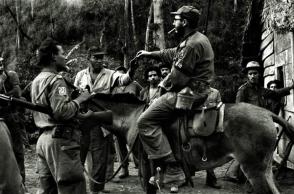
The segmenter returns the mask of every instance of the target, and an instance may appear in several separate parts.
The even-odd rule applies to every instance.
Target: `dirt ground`
[[[219,190],[213,189],[205,185],[205,177],[206,173],[203,171],[196,173],[193,179],[194,185],[194,189],[189,186],[185,186],[179,189],[179,193],[192,194],[239,194],[246,193],[243,185],[227,182],[223,181],[221,178],[225,176],[226,170],[229,164],[223,166],[216,169],[215,170],[217,176],[219,181],[223,188]],[[110,182],[106,184],[106,189],[111,191],[111,193],[116,194],[140,193],[144,193],[141,187],[139,179],[137,175],[137,170],[131,162],[129,167],[130,173],[130,177],[123,179],[121,179],[119,183]],[[36,169],[36,157],[34,145],[32,145],[33,150],[26,150],[25,162],[26,172],[26,185],[29,193],[34,194],[36,193],[38,187]],[[294,194],[294,184],[291,185],[280,185],[279,188],[282,194]],[[157,192],[160,194],[164,194],[169,193],[169,188],[163,188],[161,192]],[[115,167],[116,169],[119,163],[115,163]]]

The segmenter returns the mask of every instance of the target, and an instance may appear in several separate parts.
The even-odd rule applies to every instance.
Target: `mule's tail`
[[[277,116],[276,114],[272,114],[273,121],[278,124],[282,126],[284,131],[284,132],[293,143],[294,141],[294,126],[281,117]]]

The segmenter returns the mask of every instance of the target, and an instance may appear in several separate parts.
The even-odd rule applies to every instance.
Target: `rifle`
[[[0,101],[1,105],[4,101],[4,103],[10,103],[10,104],[26,108],[32,110],[47,114],[52,114],[52,110],[46,107],[29,102],[21,99],[9,96],[3,95],[5,94],[0,94]]]
[[[50,108],[46,107],[36,104],[17,98],[0,94],[0,104],[4,103],[2,102],[26,108],[32,110],[50,115],[52,115],[52,111]],[[112,111],[108,110],[104,110],[104,111],[93,112],[90,116],[84,119],[83,123],[93,127],[94,126],[102,123],[110,125],[111,123],[112,125]]]

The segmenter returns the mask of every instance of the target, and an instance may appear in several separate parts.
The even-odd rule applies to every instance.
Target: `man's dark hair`
[[[268,82],[267,85],[267,89],[268,87],[269,89],[272,84],[276,84],[278,90],[279,89],[282,87],[282,82],[278,80],[272,80]]]
[[[188,25],[189,25],[191,29],[194,29],[198,27],[199,16],[189,17],[184,16],[186,15],[181,15],[182,19],[186,19],[188,21]]]
[[[160,78],[161,74],[161,73],[159,68],[155,66],[152,66],[148,68],[145,70],[145,78],[147,81],[149,72],[154,71],[155,71]]]
[[[159,65],[159,67],[160,69],[165,68],[171,69],[170,65],[166,63],[162,63],[162,61]]]
[[[59,50],[58,49],[57,45],[59,45],[57,41],[56,41],[51,38],[46,38],[41,44],[38,51],[39,52],[38,57],[39,60],[38,63],[39,66],[45,66],[50,65],[53,59],[53,55],[57,55]]]

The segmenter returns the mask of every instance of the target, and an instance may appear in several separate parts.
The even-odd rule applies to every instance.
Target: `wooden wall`
[[[263,25],[263,32],[262,32],[260,49],[261,53],[260,54],[264,69],[264,86],[266,87],[267,83],[272,80],[276,79],[283,80],[284,87],[292,85],[292,79],[294,79],[294,72],[293,67],[294,63],[293,38],[293,31],[285,34],[280,34],[276,32],[269,30],[265,24],[261,24]],[[284,118],[288,120],[294,126],[294,100],[293,89],[290,95],[286,96],[284,101],[285,105],[283,114]],[[281,161],[288,142],[289,142],[288,138],[284,136],[280,142],[278,147],[277,152],[274,157],[276,161]],[[294,169],[294,148],[293,148],[288,161],[287,164],[288,167]],[[266,3],[264,9],[268,9]],[[279,72],[282,71],[282,73]]]
[[[289,32],[288,34],[279,34],[265,29],[262,35],[261,50],[261,58],[263,62],[264,68],[264,81],[265,87],[268,82],[274,79],[281,79],[278,71],[278,68],[282,69],[283,75],[284,87],[288,86],[292,84],[293,75],[293,33]],[[293,89],[290,95],[286,96],[284,101],[285,105],[283,114],[285,119],[289,120],[290,123],[294,125],[294,108]],[[275,158],[278,162],[282,160],[283,154],[289,141],[287,137],[283,137],[279,144]],[[292,149],[287,166],[290,168],[294,169],[294,149]]]

